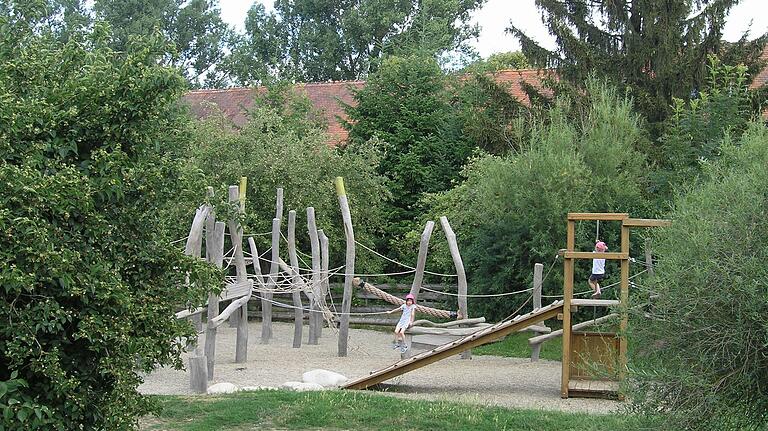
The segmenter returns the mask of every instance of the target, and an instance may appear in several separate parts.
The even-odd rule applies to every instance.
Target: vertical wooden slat
[[[340,318],[340,322],[338,344],[338,357],[347,357],[347,351],[349,324],[349,313],[351,308],[352,280],[354,278],[355,256],[355,240],[348,199],[345,191],[344,182],[342,177],[336,177],[335,186],[338,197],[343,220],[346,243],[345,274],[343,299],[342,302],[342,313]]]
[[[563,314],[562,361],[561,388],[561,398],[568,398],[568,394],[570,377],[571,350],[571,336],[572,332],[571,323],[571,302],[573,295],[574,271],[574,258],[564,258],[564,302],[562,314]],[[567,251],[574,251],[575,243],[575,223],[572,219],[567,221]]]
[[[429,243],[435,223],[430,220],[426,224],[420,239],[419,251],[417,260],[416,271],[414,275],[414,279],[410,291],[410,293],[415,296],[418,301],[418,296],[423,280]]]
[[[228,225],[233,252],[236,272],[236,278],[238,282],[243,282],[247,281],[247,268],[245,262],[243,250],[242,231],[242,227],[235,216],[228,221]],[[237,329],[235,363],[243,363],[247,361],[248,328],[247,305],[247,301],[239,310],[232,314],[235,318],[230,317],[230,323],[234,323]],[[234,185],[229,187],[228,192],[228,197],[230,204],[236,204],[240,209],[239,186]]]
[[[313,345],[318,344],[319,333],[319,329],[322,324],[322,316],[320,313],[320,301],[321,289],[320,287],[321,273],[320,241],[316,224],[315,211],[313,207],[308,207],[306,211],[307,215],[307,221],[308,233],[310,240],[312,263],[311,286],[313,293],[313,299],[310,305],[309,326],[309,331],[308,344]]]
[[[543,280],[543,264],[539,263],[535,263],[534,267],[533,288],[533,307],[534,311],[541,308],[542,280]],[[541,343],[532,345],[531,361],[534,362],[539,360],[541,345]],[[534,336],[541,335],[544,333],[534,332]]]
[[[224,238],[225,222],[215,222],[215,213],[211,213],[206,229],[206,249],[207,259],[209,263],[219,268],[223,267]],[[212,320],[219,315],[219,299],[217,294],[209,294],[208,301],[207,323],[205,345],[205,354],[207,361],[208,379],[213,381],[214,375],[217,330],[216,326],[212,325]]]
[[[621,303],[620,308],[621,317],[619,335],[620,333],[619,348],[619,378],[622,382],[624,380],[627,362],[627,340],[626,333],[628,322],[628,312],[629,306],[628,301],[629,279],[629,260],[624,258],[621,262],[621,288],[620,299]],[[621,251],[628,255],[630,250],[630,232],[629,227],[622,225],[621,230]]]
[[[279,218],[274,218],[272,222],[272,244],[271,253],[270,274],[267,283],[267,292],[263,293],[262,308],[262,329],[261,340],[262,344],[268,344],[272,336],[272,303],[270,302],[273,298],[273,294],[271,290],[275,289],[277,276],[279,269],[280,226],[281,222]]]
[[[445,234],[454,265],[458,276],[457,282],[458,286],[458,303],[459,313],[462,319],[466,319],[470,318],[467,305],[467,282],[465,270],[458,246],[456,236],[448,221],[447,217],[441,216],[440,222]],[[471,359],[471,350],[466,350],[461,355],[462,359]]]
[[[320,295],[318,299],[322,305],[325,305],[325,299],[329,292],[330,281],[329,276],[329,241],[323,230],[321,228],[318,232],[320,242],[321,258],[321,274]],[[318,328],[318,338],[322,338],[322,323]]]
[[[293,348],[300,348],[302,342],[303,320],[303,306],[301,296],[301,292],[297,289],[300,283],[299,276],[299,270],[295,239],[296,211],[291,209],[288,218],[288,234],[287,238],[289,259],[293,275],[292,278],[292,286],[293,290],[292,295],[294,310],[294,327]]]

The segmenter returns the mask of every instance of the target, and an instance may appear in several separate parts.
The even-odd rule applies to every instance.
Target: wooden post
[[[535,263],[534,267],[533,288],[533,307],[534,311],[541,308],[542,282],[543,282],[543,264],[539,263]],[[541,344],[532,345],[531,361],[534,362],[538,361],[540,356]],[[541,335],[544,333],[534,331],[534,336]]]
[[[461,319],[469,319],[467,303],[467,282],[464,265],[460,254],[455,234],[450,225],[446,216],[441,216],[440,222],[446,236],[451,254],[458,277],[457,283],[458,285],[458,306]],[[471,350],[467,350],[461,354],[462,359],[471,359]]]
[[[247,300],[238,312],[234,312],[230,318],[230,323],[234,323],[237,329],[235,363],[243,363],[247,361],[248,327]],[[243,250],[242,231],[242,227],[236,218],[232,218],[228,222],[230,237],[233,248],[234,257],[236,272],[236,278],[238,282],[243,282],[247,280],[247,268],[245,262]],[[237,203],[239,208],[239,186],[230,186],[228,190],[230,203]]]
[[[223,266],[223,257],[225,222],[216,222],[214,212],[209,217],[206,229],[206,252],[208,262],[220,268]],[[212,320],[219,315],[219,299],[217,294],[210,293],[208,297],[208,302],[207,323],[205,345],[205,354],[207,361],[207,378],[213,381],[214,375],[217,328],[212,325]]]
[[[650,277],[654,277],[654,271],[652,251],[651,242],[651,238],[646,238],[644,246],[645,258],[645,265],[647,270]]]
[[[275,218],[282,220],[283,212],[283,205],[284,191],[282,187],[276,189],[276,213]]]
[[[302,342],[303,320],[303,306],[301,298],[301,293],[298,289],[299,285],[299,271],[298,262],[295,239],[296,211],[291,209],[288,218],[288,234],[287,238],[289,258],[293,274],[292,279],[292,286],[293,290],[292,295],[294,310],[294,329],[293,348],[300,348]]]
[[[197,393],[207,393],[208,378],[207,373],[206,356],[193,356],[189,358],[190,382],[190,389]]]
[[[322,323],[322,316],[320,313],[320,301],[321,287],[320,289],[321,271],[320,242],[316,222],[315,211],[313,207],[308,207],[306,211],[307,213],[307,220],[308,232],[310,239],[312,262],[312,274],[311,278],[312,282],[311,287],[314,299],[310,303],[309,328],[308,345],[318,345],[319,329]]]
[[[262,344],[268,344],[272,336],[272,303],[270,302],[273,298],[272,290],[275,288],[279,269],[280,227],[281,222],[279,218],[274,218],[272,222],[272,244],[271,253],[270,274],[267,283],[267,291],[262,296],[262,329],[261,340]]]
[[[247,177],[244,176],[240,178],[239,189],[239,207],[241,212],[245,212],[246,197],[247,189]]]
[[[621,316],[619,332],[620,339],[619,342],[619,380],[623,382],[626,374],[627,358],[627,339],[626,334],[628,323],[628,314],[629,306],[628,301],[629,279],[629,258],[621,259],[621,273],[620,312]],[[621,252],[629,256],[630,246],[630,228],[622,223],[621,232]]]
[[[418,296],[423,280],[429,243],[435,223],[430,220],[426,224],[423,232],[421,236],[418,256],[417,261],[416,270],[410,292],[413,295],[418,299]]]
[[[321,305],[325,305],[325,299],[329,293],[329,288],[330,284],[329,277],[329,241],[323,230],[321,228],[318,232],[320,242],[321,258],[321,271],[320,296],[317,298]],[[321,324],[318,328],[318,338],[322,338],[322,319]]]
[[[574,258],[566,257],[564,260],[564,286],[563,309],[562,313],[563,317],[562,360],[561,385],[561,398],[568,398],[569,391],[571,353],[571,335],[572,331],[571,324],[571,303],[573,295],[574,273]],[[575,243],[575,220],[568,220],[567,225],[567,240],[566,251],[574,251]]]
[[[340,322],[338,344],[338,357],[347,357],[347,351],[349,324],[349,313],[351,308],[352,280],[354,277],[355,255],[355,242],[350,210],[348,201],[342,177],[336,177],[335,186],[338,197],[343,220],[346,243],[345,276],[344,285],[344,290],[342,304],[342,313],[340,318]]]
[[[202,251],[202,241],[203,227],[212,208],[207,205],[203,205],[197,209],[185,246],[185,254],[199,259]],[[196,313],[190,318],[198,335],[202,330],[202,322],[200,313]],[[194,348],[197,354],[201,354],[198,350],[197,339],[188,342],[188,349]],[[189,276],[186,276],[188,282]]]

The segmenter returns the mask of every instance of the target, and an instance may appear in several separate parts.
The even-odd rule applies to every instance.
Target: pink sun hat
[[[601,241],[598,241],[595,246],[598,250],[606,251],[608,248],[605,242]]]
[[[405,300],[407,301],[409,299],[413,300],[415,303],[415,299],[414,295],[409,293],[409,294],[406,295]]]

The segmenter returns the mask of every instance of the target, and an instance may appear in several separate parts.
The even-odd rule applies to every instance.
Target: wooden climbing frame
[[[615,301],[597,300],[573,299],[575,261],[579,259],[588,259],[601,258],[620,261],[621,265],[620,297],[618,304],[620,311],[620,319],[618,349],[618,373],[619,381],[623,380],[626,372],[627,356],[627,348],[626,331],[628,323],[630,228],[637,227],[665,227],[672,223],[668,220],[630,218],[628,213],[569,213],[567,219],[567,246],[563,254],[564,260],[564,293],[562,319],[563,323],[561,397],[606,395],[621,396],[618,392],[618,385],[609,386],[605,384],[595,385],[596,390],[582,380],[571,379],[573,329],[571,318],[572,308],[581,305],[604,306],[617,305]],[[581,220],[598,221],[621,221],[621,240],[619,252],[584,252],[575,250],[575,234],[576,222]]]

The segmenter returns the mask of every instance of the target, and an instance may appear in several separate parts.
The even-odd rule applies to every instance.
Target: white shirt
[[[592,274],[605,274],[605,259],[593,259],[592,262]]]

